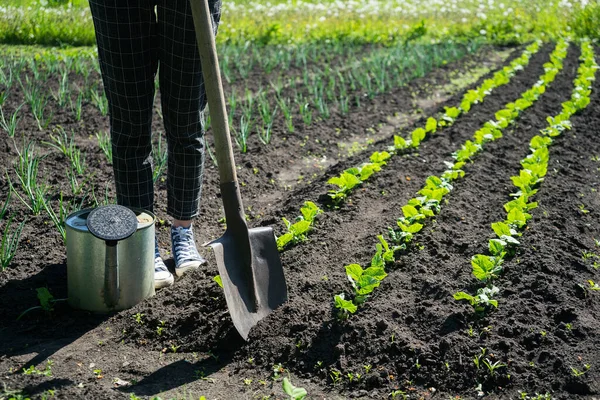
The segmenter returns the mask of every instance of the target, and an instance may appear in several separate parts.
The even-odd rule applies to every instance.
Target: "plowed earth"
[[[546,117],[560,112],[561,103],[569,98],[578,63],[579,47],[571,45],[563,70],[542,97],[497,141],[489,144],[473,163],[465,166],[466,177],[457,182],[442,210],[415,239],[418,244],[401,255],[383,282],[361,309],[346,322],[336,320],[332,296],[349,289],[343,266],[353,262],[368,264],[379,234],[394,224],[402,206],[420,189],[428,175],[439,175],[453,152],[497,111],[536,82],[553,46],[545,45],[530,61],[529,66],[446,129],[423,142],[417,154],[392,158],[385,169],[352,195],[340,209],[325,208],[308,240],[281,253],[289,290],[289,301],[254,328],[248,343],[241,341],[230,321],[221,290],[211,278],[217,273],[210,251],[202,250],[212,262],[132,309],[103,317],[71,309],[61,302],[50,315],[35,310],[16,322],[19,313],[37,303],[35,288],[47,286],[57,299],[66,296],[66,254],[58,233],[40,217],[32,217],[25,226],[20,249],[11,266],[0,275],[0,381],[9,389],[21,389],[34,398],[53,388],[58,398],[112,399],[145,396],[222,399],[284,398],[279,377],[274,379],[274,365],[288,370],[295,384],[307,388],[310,398],[330,399],[347,398],[383,399],[400,389],[412,398],[520,398],[519,391],[549,393],[556,399],[586,399],[600,394],[600,293],[582,290],[579,284],[600,280],[593,266],[594,257],[583,259],[582,253],[600,253],[593,239],[600,239],[600,200],[597,193],[600,177],[600,88],[596,82],[588,109],[572,118],[573,129],[564,133],[550,149],[549,172],[536,198],[540,204],[521,239],[521,250],[504,265],[498,310],[478,319],[467,304],[454,301],[452,293],[473,287],[469,257],[486,249],[491,223],[505,218],[502,206],[513,189],[509,178],[520,170],[519,161],[528,154],[528,140],[546,125]],[[517,48],[505,62],[487,50],[437,70],[399,90],[377,97],[347,116],[319,122],[288,140],[295,144],[307,136],[308,149],[290,146],[277,138],[270,147],[251,146],[249,154],[238,156],[243,193],[254,226],[269,225],[281,233],[280,217],[294,218],[304,200],[323,201],[329,177],[365,160],[372,150],[383,150],[390,144],[393,121],[384,119],[398,111],[407,114],[405,133],[445,107],[458,104],[463,92],[451,93],[421,104],[429,104],[416,114],[411,94],[426,98],[448,83],[452,71],[467,71],[476,63],[495,68],[521,53]],[[369,149],[349,157],[338,157],[314,170],[315,176],[282,188],[269,180],[296,168],[284,162],[296,163],[354,132],[360,132],[374,126],[379,138]],[[86,108],[87,116],[76,133],[100,189],[111,182],[110,169],[90,134],[107,126],[107,119]],[[199,244],[222,233],[216,169],[207,163],[201,219],[195,224]],[[51,184],[61,185],[66,159],[52,151],[44,160],[44,174]],[[472,363],[483,347],[491,360],[508,364],[493,376]],[[3,138],[0,160],[9,167],[16,155],[12,141]],[[43,371],[47,358],[53,361],[51,376],[21,374],[22,368],[34,365]],[[156,212],[164,219],[165,185],[159,183]],[[23,118],[32,138],[43,139],[32,118]],[[158,227],[162,248],[167,249],[167,226]],[[13,200],[10,211],[25,214],[25,207]],[[591,366],[584,375],[574,376],[572,367],[583,372],[585,363]],[[0,178],[2,194],[8,189],[5,176]],[[335,382],[333,370],[341,373],[339,382]]]

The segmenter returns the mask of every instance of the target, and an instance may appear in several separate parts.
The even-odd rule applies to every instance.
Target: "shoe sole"
[[[155,280],[155,289],[159,289],[171,286],[174,282],[174,279],[172,275],[169,278],[160,280]]]
[[[181,266],[175,268],[175,272],[177,277],[181,277],[182,276],[189,271],[197,269],[202,265],[206,264],[208,262],[205,260],[201,261],[192,261],[185,263]]]

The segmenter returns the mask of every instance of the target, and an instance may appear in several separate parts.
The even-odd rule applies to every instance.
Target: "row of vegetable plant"
[[[242,152],[246,152],[249,135],[255,132],[263,143],[269,144],[274,120],[283,125],[288,133],[293,133],[299,125],[310,126],[316,121],[329,119],[334,114],[349,114],[352,107],[360,107],[365,101],[402,86],[412,79],[423,76],[433,68],[475,52],[482,45],[477,40],[466,45],[454,43],[441,43],[432,45],[408,44],[373,51],[368,55],[334,68],[324,65],[315,65],[312,71],[307,68],[302,69],[301,77],[291,76],[270,80],[266,88],[261,84],[254,92],[244,88],[232,88],[227,99],[229,121],[238,146]],[[206,126],[210,126],[210,120],[207,120]]]
[[[509,65],[494,73],[493,78],[486,79],[478,88],[467,91],[457,107],[447,107],[444,113],[436,119],[432,117],[428,118],[424,126],[414,129],[408,137],[394,136],[394,145],[389,148],[390,153],[384,151],[386,159],[394,155],[417,149],[428,134],[434,133],[444,127],[452,125],[460,115],[469,112],[473,105],[483,102],[484,98],[498,87],[509,83],[512,77],[527,66],[532,55],[538,51],[541,45],[541,41],[536,41],[527,47],[520,57],[514,59]],[[378,172],[384,164],[378,165],[373,159],[381,159],[381,154],[376,152],[371,157],[371,161],[343,171],[338,177],[331,178],[328,183],[337,187],[328,193],[333,203],[338,207],[352,190],[370,177],[373,172]]]
[[[249,90],[247,82],[241,82],[230,88],[227,100],[229,113],[229,120],[236,143],[242,152],[247,152],[249,135],[256,133],[263,144],[270,143],[275,121],[282,124],[288,132],[292,133],[300,120],[307,127],[317,120],[329,118],[334,112],[349,113],[352,106],[360,107],[365,95],[370,98],[405,84],[409,80],[423,75],[433,68],[476,51],[482,45],[481,41],[473,41],[466,44],[444,43],[426,45],[407,43],[388,48],[377,48],[358,58],[354,55],[357,49],[350,46],[337,46],[333,56],[325,56],[315,51],[305,50],[314,46],[300,46],[299,60],[300,70],[292,74],[286,69],[277,69],[277,76],[264,76],[256,89]],[[52,126],[57,109],[68,110],[77,122],[81,121],[87,105],[95,106],[103,116],[108,114],[108,102],[99,80],[99,65],[87,52],[80,59],[69,54],[53,57],[45,53],[37,57],[14,56],[0,57],[0,127],[12,137],[17,133],[19,121],[26,112],[31,112],[37,121],[38,128],[42,131]],[[336,50],[342,60],[333,68],[323,62],[306,64],[307,55],[316,53],[322,61],[335,56]],[[244,76],[248,76],[255,63],[252,57],[231,57],[239,64]],[[8,97],[23,96],[10,106],[5,106]],[[51,82],[56,73],[60,77],[56,86]],[[229,71],[229,61],[225,61],[224,71]],[[210,128],[210,119],[207,115],[205,126]],[[349,64],[348,59],[356,60]],[[279,50],[276,54],[286,53]]]
[[[395,252],[402,250],[406,250],[416,234],[423,229],[425,220],[440,212],[443,198],[453,189],[453,182],[465,176],[464,165],[483,149],[484,144],[502,137],[502,130],[515,121],[522,111],[530,107],[545,91],[547,86],[553,82],[557,74],[563,67],[563,60],[566,56],[569,44],[564,40],[560,40],[550,56],[550,61],[544,65],[545,72],[533,87],[524,92],[518,100],[507,104],[505,108],[495,113],[495,120],[487,121],[482,128],[475,132],[472,140],[467,140],[458,151],[453,153],[454,162],[446,162],[448,169],[439,176],[429,176],[422,189],[418,192],[419,196],[411,199],[401,208],[404,215],[397,220],[398,229],[390,228],[388,233],[390,240],[395,245],[392,249],[387,261],[389,264],[395,261]],[[356,269],[353,263],[345,267],[348,278],[352,284],[354,290],[352,299],[348,300],[344,293],[333,296],[339,319],[345,319],[353,314],[385,277],[378,268],[378,258],[379,246],[384,246],[382,241],[378,246],[370,266],[358,277],[364,280],[356,282]],[[377,269],[370,270],[371,266]]]
[[[592,86],[598,66],[595,60],[593,47],[589,41],[584,41],[582,45],[581,63],[578,69],[571,98],[562,104],[562,112],[554,117],[548,117],[548,126],[537,135],[532,138],[529,145],[531,153],[520,162],[522,168],[517,176],[512,176],[511,181],[518,190],[510,195],[512,199],[503,205],[507,215],[505,220],[490,224],[496,236],[488,241],[488,254],[476,254],[471,258],[472,272],[474,277],[483,285],[473,295],[460,290],[452,296],[457,300],[467,300],[477,313],[483,313],[498,306],[497,296],[501,290],[494,284],[503,270],[503,263],[507,257],[513,256],[520,245],[519,238],[526,229],[528,221],[532,218],[530,211],[537,208],[538,204],[531,199],[538,191],[547,172],[549,160],[549,148],[563,131],[571,128],[570,117],[576,113],[586,108],[589,103]]]

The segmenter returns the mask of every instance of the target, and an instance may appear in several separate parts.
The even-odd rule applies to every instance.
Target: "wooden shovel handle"
[[[236,182],[237,179],[225,102],[215,42],[212,19],[210,15],[208,0],[189,0],[195,27],[197,43],[201,59],[201,64],[205,90],[209,107],[219,173],[221,184]]]

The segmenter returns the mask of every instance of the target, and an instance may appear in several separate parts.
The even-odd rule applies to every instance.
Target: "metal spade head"
[[[223,184],[221,188],[226,217],[227,229],[224,236],[208,244],[214,249],[215,255],[229,311],[234,325],[244,340],[247,340],[250,329],[261,319],[287,300],[287,287],[273,231],[270,227],[264,227],[249,229],[246,224],[243,213],[239,207],[240,202],[239,191],[236,184]]]

